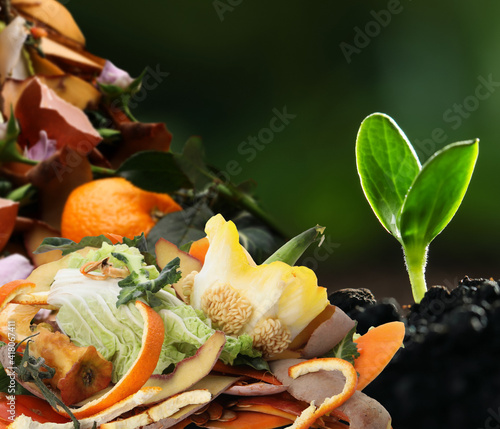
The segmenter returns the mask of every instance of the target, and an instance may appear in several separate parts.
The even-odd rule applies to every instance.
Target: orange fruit
[[[145,191],[136,187],[124,178],[113,177],[91,181],[80,186],[73,190],[66,201],[62,216],[61,228],[62,236],[77,242],[87,236],[96,236],[109,233],[117,234],[131,239],[143,233],[147,234],[153,227],[162,215],[183,209],[168,195]]]
[[[193,242],[188,253],[192,256],[196,258],[203,263],[204,263],[206,254],[208,250],[209,246],[209,242],[207,237],[203,237],[203,238]]]

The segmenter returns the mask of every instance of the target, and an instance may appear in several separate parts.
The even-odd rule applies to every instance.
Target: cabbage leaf
[[[89,279],[73,267],[58,271],[51,288],[48,299],[49,304],[59,307],[56,321],[63,332],[71,338],[72,342],[78,346],[94,346],[104,357],[113,363],[112,381],[116,383],[127,371],[137,357],[141,347],[144,324],[143,319],[133,303],[128,303],[117,307],[116,303],[121,290],[118,279],[110,279],[99,281]],[[154,295],[162,302],[155,309],[163,319],[165,326],[165,335],[162,349],[155,373],[162,373],[169,365],[177,363],[186,357],[192,356],[196,351],[215,331],[211,326],[210,322],[202,313],[185,304],[170,292],[165,290],[161,290]],[[253,357],[257,357],[261,354],[252,348],[252,340],[247,334],[236,338],[227,336],[227,340],[220,358],[225,363],[232,364],[238,353]]]

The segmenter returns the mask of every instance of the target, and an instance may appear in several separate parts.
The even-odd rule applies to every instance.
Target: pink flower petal
[[[132,83],[134,79],[125,71],[117,67],[111,62],[107,59],[100,75],[97,79],[97,82],[103,84],[114,85],[119,87],[125,89]]]
[[[45,130],[41,130],[39,134],[40,138],[31,148],[25,148],[25,157],[26,157],[32,160],[41,161],[47,159],[55,153],[56,149],[57,141],[49,139],[47,134]]]
[[[34,268],[30,261],[25,257],[19,254],[13,254],[6,257],[0,259],[0,286],[5,284],[11,281],[21,279],[26,279],[31,273]]]

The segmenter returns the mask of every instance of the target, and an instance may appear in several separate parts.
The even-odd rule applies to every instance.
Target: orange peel
[[[136,301],[136,306],[144,320],[144,330],[142,340],[142,346],[136,359],[128,371],[113,388],[96,399],[89,402],[72,412],[77,419],[86,418],[101,412],[126,398],[140,390],[152,374],[157,364],[160,355],[164,337],[164,324],[160,315],[149,306],[140,301]],[[54,409],[62,415],[67,416],[69,415],[61,408]]]
[[[305,361],[290,367],[287,374],[293,379],[312,372],[317,372],[322,370],[331,371],[336,370],[340,371],[346,380],[343,388],[341,392],[325,399],[321,405],[317,408],[313,401],[309,407],[304,410],[289,429],[308,429],[319,418],[329,413],[344,403],[355,393],[357,384],[357,374],[353,365],[343,359],[335,358],[320,358]]]
[[[21,294],[28,293],[33,290],[36,286],[34,283],[23,280],[15,280],[0,286],[0,312],[4,309],[8,303],[12,301],[16,296]]]
[[[0,313],[0,338],[5,342],[12,340],[17,343],[23,340],[27,337],[33,334],[30,329],[32,319],[33,319],[40,309],[40,308],[36,306],[15,304],[10,301]],[[11,328],[15,326],[15,329]]]

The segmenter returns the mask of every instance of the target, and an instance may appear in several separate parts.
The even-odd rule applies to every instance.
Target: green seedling
[[[478,155],[478,139],[453,143],[436,152],[422,166],[413,147],[405,135],[392,118],[384,114],[374,113],[363,121],[358,132],[356,144],[356,161],[363,191],[376,216],[382,224],[402,245],[415,302],[419,303],[426,291],[425,269],[429,244],[448,224],[460,206],[470,181]]]

